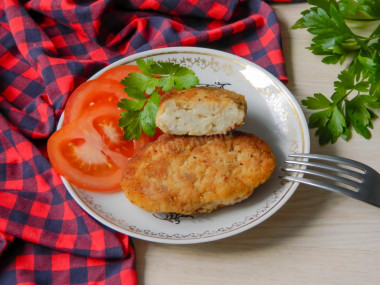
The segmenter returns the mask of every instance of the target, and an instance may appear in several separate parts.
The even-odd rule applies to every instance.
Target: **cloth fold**
[[[218,49],[241,56],[258,64],[283,81],[287,81],[282,52],[279,26],[275,15],[269,5],[259,0],[238,1],[234,0],[211,1],[207,0],[136,0],[124,1],[108,0],[86,1],[56,0],[48,1],[32,0],[28,1],[2,0],[0,4],[0,237],[0,284],[136,284],[135,253],[129,237],[115,232],[100,224],[83,211],[66,190],[59,176],[51,167],[46,152],[46,141],[54,130],[68,98],[73,90],[97,71],[115,61],[129,55],[152,49],[175,46],[198,46]]]

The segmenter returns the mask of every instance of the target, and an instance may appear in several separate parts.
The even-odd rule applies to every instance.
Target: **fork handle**
[[[376,189],[373,190],[375,191],[371,191],[371,195],[368,200],[368,202],[372,205],[379,207],[380,207],[380,188]],[[380,176],[376,176],[375,182],[373,184],[374,188],[375,187],[380,185]]]

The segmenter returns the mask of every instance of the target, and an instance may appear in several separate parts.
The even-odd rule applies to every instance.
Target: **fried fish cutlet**
[[[141,150],[127,163],[121,184],[125,194],[131,203],[149,212],[173,212],[185,214],[202,213],[210,212],[221,207],[234,204],[249,197],[255,188],[266,181],[273,172],[275,165],[275,158],[269,146],[261,139],[251,134],[239,132],[232,132],[223,136],[194,137],[190,136],[179,136],[164,134],[155,142],[148,144]]]
[[[198,87],[185,90],[171,90],[163,95],[160,104],[156,118],[156,125],[165,133],[177,135],[192,135],[196,136],[220,134],[224,134],[238,126],[243,124],[247,106],[244,96],[231,91],[215,87]]]

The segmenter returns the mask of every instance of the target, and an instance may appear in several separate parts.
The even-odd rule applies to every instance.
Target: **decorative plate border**
[[[115,224],[133,233],[148,237],[173,240],[182,240],[201,239],[213,237],[228,233],[233,232],[254,222],[261,218],[271,210],[276,204],[282,200],[287,193],[283,194],[286,189],[279,189],[274,192],[274,196],[275,197],[266,202],[266,207],[256,210],[255,214],[247,216],[241,221],[232,223],[230,226],[222,227],[216,230],[207,230],[203,232],[197,233],[182,234],[180,233],[169,234],[162,232],[154,232],[148,229],[140,229],[139,227],[130,224],[124,220],[115,218],[112,214],[103,210],[102,206],[94,203],[92,195],[91,197],[86,190],[76,189],[79,196],[87,205],[91,205],[91,209],[96,210],[96,213],[111,223]],[[191,216],[173,217],[174,221],[180,218],[195,218],[200,215],[198,214]],[[175,213],[166,213],[169,215],[175,215]]]

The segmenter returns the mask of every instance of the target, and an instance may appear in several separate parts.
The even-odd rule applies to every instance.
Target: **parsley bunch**
[[[131,99],[123,99],[118,103],[118,107],[125,110],[121,113],[121,117],[119,121],[119,126],[124,130],[124,138],[128,140],[139,139],[143,131],[150,136],[154,136],[156,129],[155,119],[161,97],[159,92],[166,92],[173,88],[178,89],[188,89],[197,85],[199,80],[191,69],[169,62],[158,61],[156,62],[152,59],[143,60],[139,58],[136,62],[142,73],[132,72],[120,82],[126,87],[125,91]]]
[[[373,128],[372,121],[377,118],[374,109],[380,109],[380,25],[379,23],[369,36],[359,35],[350,28],[350,22],[373,23],[380,20],[380,0],[374,0],[327,0],[308,0],[309,4],[316,6],[302,12],[302,17],[290,29],[306,28],[308,32],[314,35],[312,44],[308,48],[314,54],[323,56],[322,62],[328,64],[344,63],[349,58],[349,64],[338,76],[338,80],[334,82],[334,93],[328,98],[321,93],[317,93],[301,102],[309,109],[318,110],[309,117],[309,128],[317,128],[316,135],[320,137],[318,142],[322,145],[330,142],[335,143],[340,136],[347,141],[351,136],[352,128],[366,139],[370,138],[371,134],[369,129]]]

